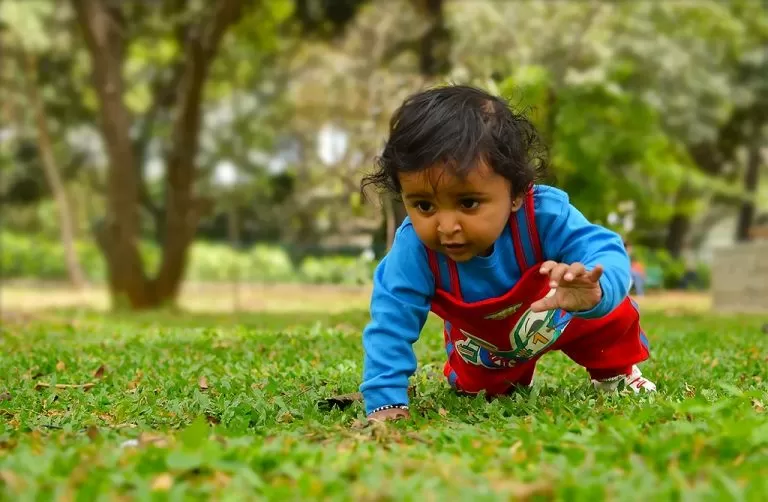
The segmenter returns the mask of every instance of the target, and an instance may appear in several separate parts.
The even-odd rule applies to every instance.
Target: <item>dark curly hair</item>
[[[402,192],[397,173],[418,171],[442,162],[460,176],[466,175],[481,160],[486,161],[494,171],[511,182],[512,196],[524,193],[546,173],[545,150],[533,125],[524,115],[515,113],[506,100],[475,87],[460,85],[450,85],[427,90],[410,95],[393,115],[390,121],[389,137],[380,156],[376,160],[374,171],[362,179],[361,191],[371,184],[383,191],[398,195]]]

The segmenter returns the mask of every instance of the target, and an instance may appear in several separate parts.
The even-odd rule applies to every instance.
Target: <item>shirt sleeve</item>
[[[363,379],[360,389],[364,399],[366,414],[383,405],[408,404],[408,392],[409,379],[415,371],[417,366],[413,345],[418,339],[428,316],[434,291],[434,277],[429,267],[426,250],[409,224],[399,229],[391,249],[376,268],[373,279],[373,288],[370,306],[371,319],[361,335],[364,353]]]
[[[589,271],[602,264],[604,272],[599,281],[602,291],[601,301],[589,311],[573,312],[574,316],[585,318],[597,318],[605,316],[615,309],[629,293],[631,276],[629,258],[620,236],[607,228],[590,222],[580,211],[571,204],[564,192],[549,189],[542,192],[536,204],[536,218],[545,259],[566,263],[582,262]]]

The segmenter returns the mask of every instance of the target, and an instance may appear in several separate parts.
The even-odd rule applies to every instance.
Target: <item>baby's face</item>
[[[456,262],[463,262],[475,257],[489,254],[495,241],[501,235],[513,209],[510,183],[483,163],[482,162],[463,179],[441,165],[431,167],[423,171],[399,174],[403,199],[407,212],[420,239],[432,250],[443,253]]]

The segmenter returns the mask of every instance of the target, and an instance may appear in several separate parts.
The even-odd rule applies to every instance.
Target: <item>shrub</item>
[[[317,284],[321,283],[347,285],[360,285],[370,283],[376,262],[363,255],[357,257],[333,256],[320,258],[308,257],[301,263],[300,274],[303,281]]]

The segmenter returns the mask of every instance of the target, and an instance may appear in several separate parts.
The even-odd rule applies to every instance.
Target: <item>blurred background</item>
[[[385,141],[389,116],[405,96],[424,87],[449,82],[473,84],[504,95],[533,118],[549,148],[551,183],[569,192],[573,203],[591,219],[619,231],[631,247],[640,294],[674,290],[707,292],[714,249],[768,236],[768,3],[758,0],[723,0],[609,2],[582,0],[1,0],[0,163],[1,258],[4,308],[78,304],[143,309],[180,304],[200,308],[252,309],[289,304],[322,309],[366,304],[372,273],[405,213],[395,200],[359,194],[359,182]]]

